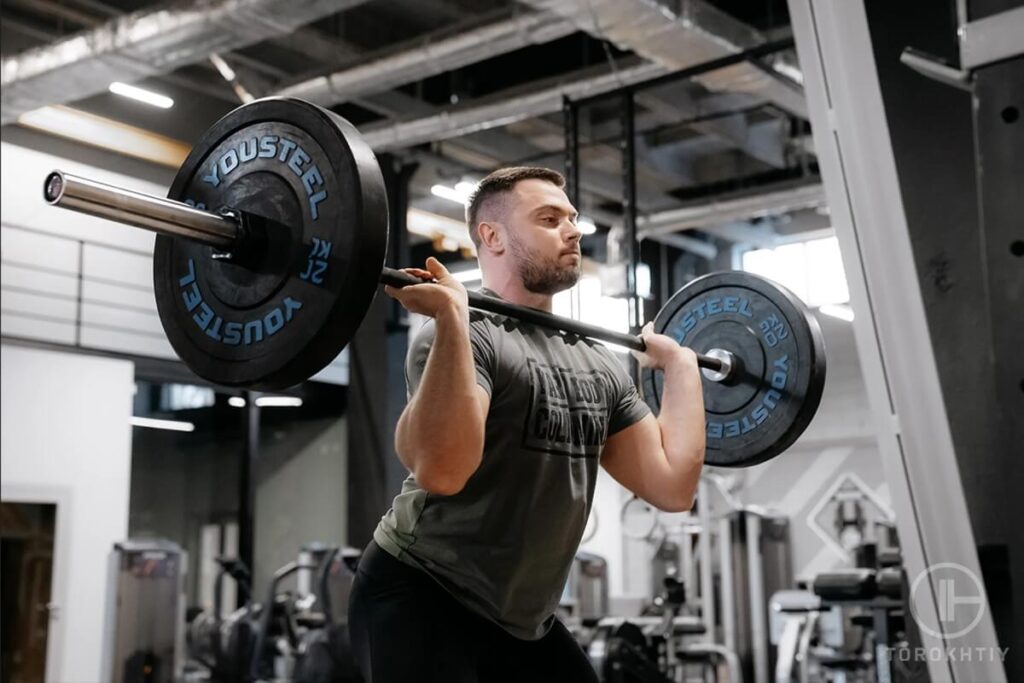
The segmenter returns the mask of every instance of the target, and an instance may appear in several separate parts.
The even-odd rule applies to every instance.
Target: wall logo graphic
[[[986,604],[982,582],[971,570],[957,563],[945,562],[932,565],[916,577],[910,587],[910,606],[912,615],[921,630],[936,637],[950,639],[962,636],[971,631],[983,618]],[[937,605],[936,614],[921,608],[933,602]]]

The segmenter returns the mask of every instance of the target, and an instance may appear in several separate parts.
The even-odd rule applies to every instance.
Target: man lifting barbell
[[[659,508],[676,512],[690,509],[704,455],[704,410],[695,352],[646,329],[643,363],[664,370],[666,378],[660,417],[654,418],[621,363],[605,346],[498,315],[469,311],[466,291],[436,259],[429,259],[426,270],[408,269],[408,273],[437,282],[385,290],[411,311],[432,317],[411,343],[406,367],[410,400],[396,427],[396,451],[411,475],[381,521],[362,560],[352,595],[350,619],[354,649],[368,681],[573,681],[598,680],[582,649],[554,615],[591,507],[600,463],[618,482]],[[488,295],[550,312],[553,294],[575,285],[581,273],[580,232],[560,174],[541,168],[508,168],[482,180],[466,211]]]
[[[813,313],[787,289],[747,272],[721,272],[700,276],[672,295],[640,338],[549,314],[551,293],[572,285],[579,273],[578,232],[558,175],[538,170],[539,177],[493,179],[494,191],[480,190],[471,219],[491,294],[464,291],[437,262],[405,272],[383,267],[389,224],[383,178],[372,152],[350,122],[314,104],[291,98],[266,98],[239,107],[213,124],[179,168],[166,200],[55,171],[44,181],[44,197],[52,204],[154,231],[154,290],[161,323],[174,350],[193,372],[214,384],[274,391],[303,382],[331,362],[350,341],[382,281],[407,305],[435,316],[413,347],[409,375],[412,401],[400,424],[399,453],[415,474],[375,534],[384,551],[371,545],[364,575],[424,598],[414,619],[400,600],[363,611],[362,651],[379,680],[394,663],[380,643],[381,628],[400,610],[413,627],[456,611],[442,582],[468,606],[457,623],[466,637],[444,639],[447,649],[423,653],[439,665],[484,666],[498,648],[509,671],[561,652],[561,665],[580,671],[581,653],[566,644],[567,632],[551,619],[551,587],[562,581],[589,511],[597,457],[618,480],[662,508],[688,507],[703,450],[704,463],[733,468],[754,465],[779,455],[803,433],[819,406],[827,368],[821,332]],[[604,339],[644,354],[643,396],[659,417],[649,416],[617,361],[591,339]]]

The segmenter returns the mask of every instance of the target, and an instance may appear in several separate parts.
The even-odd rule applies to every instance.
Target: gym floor
[[[456,537],[451,558],[497,519],[522,548],[507,571],[551,563],[552,548],[530,547],[528,529],[571,530],[552,575],[561,597],[538,619],[554,615],[571,635],[598,681],[1024,681],[1024,4],[1019,0],[345,0],[288,4],[261,0],[161,3],[154,0],[10,0],[2,5],[2,682],[394,681],[360,660],[360,614],[349,625],[349,597],[368,547],[427,572],[501,637],[524,639],[512,617],[504,623],[474,586],[476,576],[402,545],[399,527],[415,511],[418,534]],[[508,167],[546,167],[563,175],[564,187],[545,182],[579,277],[535,297],[523,295],[522,308],[469,316],[477,367],[481,367],[481,320],[505,319],[499,370],[515,367],[522,392],[500,399],[487,380],[491,414],[503,416],[498,437],[490,421],[481,457],[513,447],[548,468],[573,463],[574,526],[561,526],[537,488],[528,497],[535,510],[487,509],[507,500],[521,470],[483,467],[453,488],[410,473],[413,449],[395,437],[399,419],[412,403],[431,314],[385,294],[380,283],[398,284],[392,270],[425,267],[431,257],[487,311],[487,296],[513,298],[494,275],[496,249],[466,209],[491,172]],[[608,423],[620,424],[628,401],[612,406],[602,397],[637,386],[634,415],[688,416],[665,392],[682,379],[646,367],[630,351],[645,324],[708,357],[692,370],[705,410],[703,468],[663,468],[688,490],[667,494],[624,471]],[[609,363],[573,376],[546,344],[574,347],[580,335]],[[449,446],[472,432],[473,418],[420,419],[422,433]],[[450,510],[440,530],[418,526],[424,505]],[[513,593],[504,615],[532,610],[538,596]],[[508,425],[534,424],[537,433],[505,438]],[[431,378],[460,376],[457,366],[437,366]],[[459,506],[490,485],[505,492]],[[525,308],[550,303],[553,322]],[[388,655],[413,657],[396,642]]]

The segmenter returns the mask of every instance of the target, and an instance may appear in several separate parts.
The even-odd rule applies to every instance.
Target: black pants
[[[350,597],[349,622],[353,651],[367,683],[441,682],[446,683],[490,683],[494,681],[537,683],[544,681],[596,683],[598,679],[584,652],[563,624],[557,621],[545,637],[535,641],[521,640],[465,608],[426,574],[399,561],[371,541],[361,559]]]

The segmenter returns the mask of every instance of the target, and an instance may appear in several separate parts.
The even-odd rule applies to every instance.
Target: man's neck
[[[508,302],[548,312],[552,312],[552,295],[534,293],[526,289],[520,279],[513,275],[509,274],[504,276],[491,277],[483,276],[483,287],[492,291],[500,297]]]

